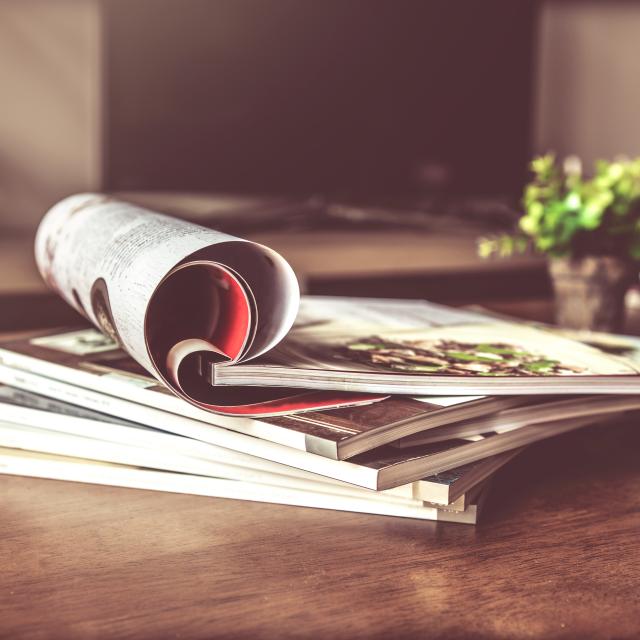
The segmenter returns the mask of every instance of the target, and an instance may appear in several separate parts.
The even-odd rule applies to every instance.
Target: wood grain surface
[[[636,416],[628,417],[532,446],[497,474],[480,526],[436,523],[5,476],[0,476],[0,638],[66,639],[85,638],[415,638],[640,638],[640,427]]]
[[[640,636],[640,430],[633,419],[572,434],[531,448],[498,474],[479,527],[407,520],[12,477],[0,477],[0,638],[199,638],[362,637],[631,638]]]

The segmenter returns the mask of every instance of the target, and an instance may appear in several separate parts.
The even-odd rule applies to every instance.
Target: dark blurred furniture
[[[7,638],[280,638],[284,637],[453,638],[631,638],[640,636],[640,508],[639,430],[633,415],[620,421],[567,435],[531,447],[498,473],[479,526],[422,522],[336,512],[13,477],[0,476],[0,590],[0,637]],[[550,306],[502,304],[495,309],[549,320]]]
[[[520,194],[530,153],[536,0],[456,0],[328,0],[189,0],[187,9],[183,0],[102,0],[105,101],[102,108],[104,151],[104,188],[110,190],[152,189],[225,191],[239,193],[386,195],[433,189],[459,194]]]

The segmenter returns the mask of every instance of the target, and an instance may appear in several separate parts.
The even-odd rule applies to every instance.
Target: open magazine
[[[266,247],[95,194],[83,194],[64,199],[45,216],[36,238],[36,261],[47,283],[173,392],[201,408],[226,415],[263,416],[372,403],[384,399],[387,394],[430,395],[494,395],[568,393],[637,393],[640,388],[637,365],[624,358],[533,328],[423,302],[413,313],[362,313],[356,301],[320,300],[301,306],[298,285],[292,269],[282,257]]]

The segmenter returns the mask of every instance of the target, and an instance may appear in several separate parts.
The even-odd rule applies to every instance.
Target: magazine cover
[[[328,300],[314,300],[309,305],[315,312],[314,316],[302,313],[286,337],[265,355],[250,363],[240,363],[232,367],[210,362],[209,371],[211,385],[265,384],[331,388],[358,391],[416,394],[425,393],[539,394],[546,393],[594,393],[637,389],[638,364],[621,352],[617,353],[528,326],[458,310],[425,303],[425,317],[420,328],[391,328],[391,323],[372,325],[356,311],[357,301],[352,300],[354,312],[335,317]],[[391,317],[393,301],[387,301]]]

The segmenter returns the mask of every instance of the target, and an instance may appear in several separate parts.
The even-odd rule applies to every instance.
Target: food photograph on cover
[[[87,638],[370,638],[587,639],[640,637],[640,563],[640,123],[640,0],[375,0],[0,0],[0,565],[0,639],[83,640]]]
[[[305,331],[303,335],[292,334],[276,351],[292,353],[292,359],[300,352],[300,358],[317,360],[318,369],[333,364],[336,368],[431,375],[492,376],[594,375],[607,373],[634,374],[636,369],[608,358],[594,349],[576,347],[575,342],[550,340],[551,344],[546,347],[540,332],[510,326],[504,323],[498,326],[482,325],[459,325],[454,327],[430,328],[422,331],[410,330],[365,335],[356,337],[356,334],[333,336],[313,328]]]

